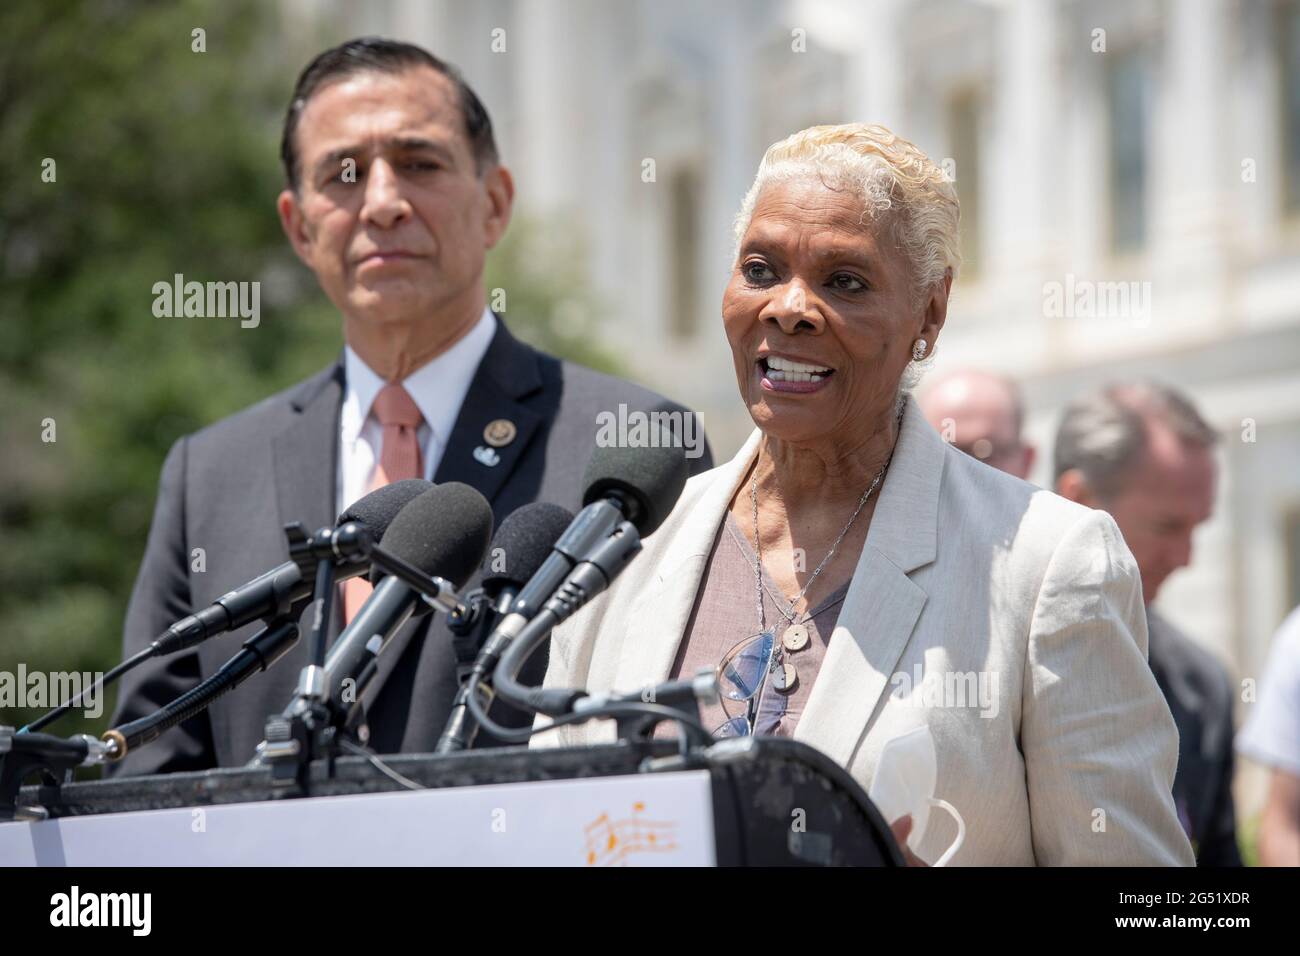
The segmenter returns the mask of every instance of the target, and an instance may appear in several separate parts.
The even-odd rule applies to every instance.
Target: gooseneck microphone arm
[[[153,658],[165,656],[187,649],[214,637],[262,618],[269,619],[290,615],[311,592],[306,583],[306,573],[314,564],[318,576],[329,561],[334,555],[328,548],[322,550],[317,539],[323,532],[309,538],[297,522],[283,526],[290,547],[291,559],[240,587],[227,593],[198,613],[189,615],[172,625],[150,644],[106,673],[92,688],[88,688],[19,730],[19,734],[37,731],[77,707],[90,692],[99,694],[125,674]],[[345,571],[347,577],[363,572],[359,566]]]
[[[154,713],[107,732],[103,739],[117,746],[111,760],[120,760],[131,750],[157,739],[162,733],[207,708],[214,700],[237,687],[254,674],[270,667],[292,648],[299,636],[299,624],[290,617],[282,616],[274,620],[245,642],[240,650],[215,673],[197,686]],[[350,522],[339,529],[325,529],[310,537],[294,541],[292,546],[301,552],[312,551],[322,558],[327,553],[342,561],[356,560],[357,554],[367,557],[426,595],[426,599],[456,606],[454,591],[446,580],[428,576],[407,562],[386,552],[375,544],[363,527]],[[321,559],[318,566],[333,568],[333,561]],[[331,582],[328,589],[332,590],[332,575],[325,573],[324,577]]]
[[[499,696],[518,707],[555,718],[543,730],[606,716],[617,720],[620,739],[646,735],[653,726],[667,719],[678,723],[679,742],[684,755],[692,738],[705,743],[712,737],[699,721],[699,701],[717,701],[716,677],[711,671],[699,673],[693,678],[666,682],[654,687],[654,695],[647,701],[640,693],[591,695],[586,690],[557,688],[532,688],[520,685],[516,679],[524,661],[549,635],[554,626],[568,617],[603,590],[641,549],[640,536],[631,522],[623,522],[612,535],[585,558],[505,650],[493,676]],[[470,713],[487,731],[506,742],[524,742],[535,732],[531,729],[515,730],[494,724],[489,718],[479,694],[482,684],[475,686],[466,703]]]
[[[546,603],[510,643],[496,667],[493,681],[497,694],[506,701],[522,709],[551,716],[557,716],[568,712],[576,700],[587,694],[583,690],[531,688],[517,682],[517,676],[532,652],[548,638],[552,629],[579,609],[591,598],[603,591],[642,547],[639,533],[631,522],[624,521],[579,563]]]
[[[151,658],[169,655],[260,619],[265,620],[291,613],[312,592],[307,577],[320,555],[306,554],[291,560],[224,594],[207,607],[174,623],[146,647],[113,668],[92,686],[21,729],[20,734],[38,730],[76,707],[92,691],[98,694],[122,676]],[[389,484],[366,495],[340,516],[339,524],[355,523],[381,537],[397,513],[409,502],[433,487],[432,483],[416,479],[408,479]],[[285,525],[290,544],[308,540],[300,525]],[[336,570],[335,579],[364,573],[365,565],[354,564]]]
[[[471,609],[469,615],[452,615],[448,622],[457,659],[458,689],[441,735],[435,747],[437,753],[461,751],[473,747],[480,724],[469,710],[470,697],[477,692],[491,695],[491,677],[500,656],[509,642],[500,631],[498,625],[510,613],[519,595],[538,573],[547,560],[555,558],[557,546],[575,524],[575,516],[564,507],[548,502],[532,502],[510,513],[496,531],[489,553],[492,557],[478,588],[464,598]]]
[[[308,537],[300,524],[285,525],[290,545],[290,560],[221,596],[209,606],[174,623],[153,644],[156,656],[162,656],[182,650],[215,636],[257,621],[275,618],[301,609],[300,603],[312,594],[312,577],[317,560],[338,558],[329,546],[334,542],[321,542]],[[431,482],[409,479],[390,484],[369,493],[340,516],[338,524],[364,528],[377,537],[382,537],[396,515],[409,503],[432,487]],[[354,562],[342,570],[340,576],[346,577],[364,573],[367,566]]]
[[[455,481],[432,487],[405,505],[392,520],[379,545],[351,521],[318,535],[315,546],[341,560],[360,560],[369,567],[374,590],[342,631],[320,666],[311,663],[304,673],[299,691],[283,712],[267,717],[265,740],[257,749],[256,763],[270,763],[273,786],[308,788],[310,761],[335,754],[340,733],[348,734],[355,704],[360,715],[361,693],[349,699],[349,692],[364,684],[372,663],[421,605],[464,613],[453,583],[468,579],[485,554],[493,526],[491,506],[477,490]]]
[[[500,620],[487,639],[468,678],[461,683],[435,752],[442,753],[462,750],[472,746],[479,719],[470,706],[479,692],[491,695],[497,666],[502,654],[516,641],[583,559],[616,533],[624,519],[640,520],[642,507],[636,498],[621,487],[612,485],[588,503],[554,542],[551,553],[523,586],[509,606],[498,608]],[[531,646],[536,648],[545,638],[551,627],[547,627]],[[515,677],[529,656],[525,653],[514,672]],[[502,699],[509,703],[515,702],[503,694]]]
[[[472,746],[479,725],[470,709],[472,696],[482,688],[491,693],[490,680],[502,654],[509,645],[511,639],[496,628],[489,637],[474,662],[471,672],[459,687],[447,722],[435,748],[435,753],[459,752]],[[496,609],[501,614],[506,614],[512,601],[512,595],[506,595]]]
[[[299,634],[298,622],[286,618],[280,618],[273,621],[243,643],[242,648],[215,673],[197,686],[154,713],[106,732],[101,739],[116,748],[110,759],[121,760],[130,750],[156,740],[163,732],[206,709],[214,700],[237,687],[255,673],[267,669],[282,657],[297,641]]]

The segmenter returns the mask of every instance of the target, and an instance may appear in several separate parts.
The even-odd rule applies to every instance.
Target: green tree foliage
[[[122,619],[147,534],[162,459],[173,440],[275,392],[328,364],[341,348],[340,318],[282,237],[273,202],[281,187],[277,148],[279,125],[295,73],[302,37],[287,38],[275,5],[246,0],[216,2],[21,2],[0,9],[0,363],[0,669],[105,671],[120,658]],[[521,222],[492,263],[489,287],[506,289],[508,322],[524,337],[592,364],[609,366],[586,342],[581,316],[591,315],[573,242],[562,244],[567,258],[558,269],[532,265],[538,236],[556,238],[540,226]],[[198,281],[261,281],[260,326],[242,329],[237,318],[156,318],[152,286],[178,273]],[[109,708],[98,722],[69,718],[53,728],[65,733],[103,729]],[[0,723],[22,723],[36,712],[0,709]],[[194,29],[203,29],[205,52],[194,51]],[[42,440],[47,419],[53,419],[56,441]]]

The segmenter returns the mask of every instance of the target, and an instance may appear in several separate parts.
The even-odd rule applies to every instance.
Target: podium
[[[358,755],[312,764],[305,788],[276,791],[265,766],[23,787],[18,804],[48,818],[0,823],[0,865],[46,866],[413,865],[711,866],[716,865],[902,865],[902,859],[887,826],[856,781],[822,753],[785,737],[728,739],[683,758],[672,741],[646,740],[583,748],[538,750],[517,747],[452,753],[385,756],[381,761],[400,781]]]

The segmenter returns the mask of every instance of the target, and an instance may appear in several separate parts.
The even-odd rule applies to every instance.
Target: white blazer
[[[909,396],[896,449],[823,664],[793,737],[833,757],[868,789],[885,742],[924,723],[935,741],[939,769],[935,794],[955,806],[968,830],[953,865],[1194,865],[1192,850],[1177,817],[1171,794],[1179,738],[1170,712],[1147,664],[1147,628],[1138,569],[1112,518],[989,467],[944,443]],[[721,521],[760,444],[757,429],[734,459],[689,481],[674,511],[608,591],[554,631],[545,686],[631,691],[668,679]],[[534,746],[569,746],[614,740],[612,720],[553,729],[534,738]],[[951,817],[935,809],[917,854],[933,863],[957,833]]]

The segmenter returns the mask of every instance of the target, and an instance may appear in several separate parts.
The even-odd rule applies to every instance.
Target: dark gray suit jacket
[[[1231,788],[1234,764],[1233,745],[1233,686],[1224,666],[1152,609],[1148,607],[1149,664],[1168,704],[1179,732],[1179,757],[1173,788],[1175,806],[1201,866],[1242,866],[1236,838],[1234,801]]]
[[[289,558],[282,525],[297,520],[309,531],[335,523],[340,409],[345,392],[342,359],[308,380],[176,442],[165,459],[151,531],[125,619],[124,655],[137,653],[177,619],[208,605],[220,595]],[[630,410],[681,409],[651,391],[538,352],[515,339],[498,318],[498,329],[473,379],[434,481],[460,481],[477,488],[491,503],[497,524],[514,509],[533,501],[553,502],[576,512],[581,504],[583,471],[595,446],[598,414],[626,404]],[[393,637],[365,698],[372,748],[381,753],[431,751],[438,739],[456,689],[456,659],[442,615],[414,619]],[[263,738],[265,719],[289,703],[306,656],[305,638],[274,666],[215,702],[211,708],[128,755],[113,772],[150,773],[245,764]],[[149,714],[212,674],[261,624],[254,624],[173,656],[149,661],[123,678],[113,726]],[[517,438],[497,451],[501,461],[491,468],[472,457],[487,424],[505,418],[517,425]],[[707,444],[701,457],[690,459],[693,473],[712,467]],[[342,628],[337,601],[331,626],[331,641]],[[206,568],[193,571],[197,548],[204,550]]]

